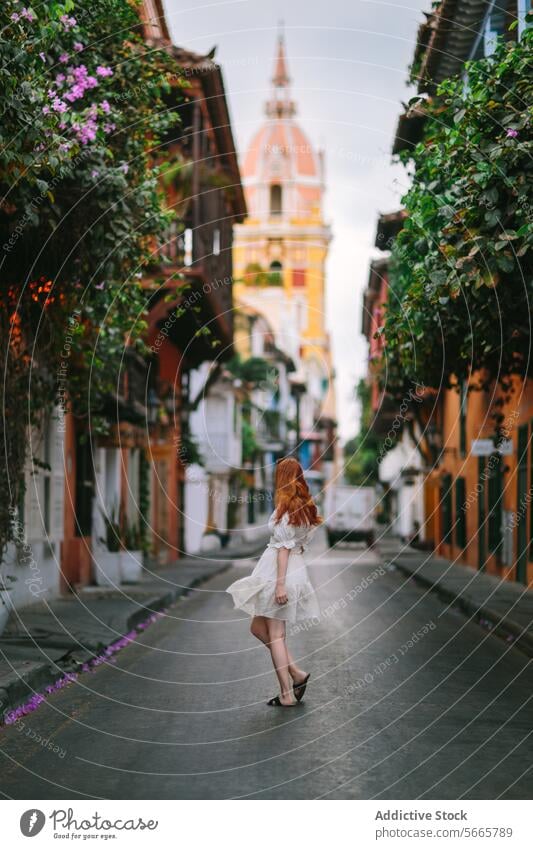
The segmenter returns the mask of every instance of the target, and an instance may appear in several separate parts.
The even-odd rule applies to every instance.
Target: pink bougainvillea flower
[[[70,17],[66,14],[63,14],[59,19],[62,24],[67,31],[76,26],[77,21],[74,17]]]
[[[23,17],[30,22],[32,22],[35,20],[35,16],[31,10],[24,7],[21,12],[21,16]]]
[[[51,111],[50,110],[49,106],[44,106],[42,109],[42,113],[46,115],[47,114]]]
[[[97,125],[94,119],[91,116],[83,125],[76,127],[76,134],[79,141],[85,146],[90,141],[94,141],[96,137]]]
[[[66,53],[62,53],[59,57],[59,62],[60,62],[64,64],[68,62],[69,60],[69,55]]]
[[[113,75],[113,72],[111,68],[105,66],[99,65],[96,70],[96,74],[99,76],[104,77],[108,77]]]
[[[506,134],[507,138],[517,138],[519,134],[517,130],[512,128],[509,128]]]
[[[80,99],[83,95],[85,90],[85,86],[77,82],[71,89],[70,91],[65,94],[65,98],[70,102],[74,102],[76,100]]]
[[[56,75],[55,81],[57,85],[61,85],[65,80],[66,79],[65,74],[61,73],[60,73]]]
[[[73,46],[73,47],[76,52],[80,52],[83,51],[84,47],[84,45],[80,42],[75,42]]]
[[[20,16],[18,13],[14,12],[10,17],[11,20],[15,22],[18,22],[20,18]]]
[[[63,113],[67,111],[67,105],[58,97],[57,96],[53,102],[52,107],[53,110],[59,113]]]
[[[109,113],[111,109],[109,102],[107,100],[103,100],[100,105],[102,109],[105,114],[109,114]]]
[[[87,74],[87,67],[83,64],[78,65],[80,66],[70,68],[67,70],[71,70],[75,78],[78,80],[86,78]]]

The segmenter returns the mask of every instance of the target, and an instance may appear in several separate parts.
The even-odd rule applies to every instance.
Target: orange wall
[[[65,472],[64,517],[64,536],[61,546],[61,574],[60,587],[62,592],[67,591],[75,584],[87,584],[91,581],[92,572],[91,541],[90,537],[76,537],[75,516],[76,488],[76,429],[74,417],[70,413],[65,416],[64,452]]]
[[[467,546],[463,551],[454,544],[440,543],[437,548],[443,556],[478,567],[479,545],[478,522],[478,458],[470,456],[471,440],[490,437],[494,431],[494,424],[490,412],[499,393],[497,389],[488,393],[473,391],[468,396],[466,423],[466,456],[460,456],[459,395],[453,390],[445,391],[443,402],[443,459],[438,468],[437,477],[448,471],[454,478],[461,476],[465,478],[466,500],[468,506],[466,512]],[[504,457],[502,484],[502,510],[517,512],[517,430],[520,425],[529,423],[533,417],[533,387],[530,380],[525,385],[515,381],[515,390],[508,401],[501,409],[504,419],[504,428],[508,437],[513,443],[513,456]],[[516,579],[516,569],[503,566],[494,555],[487,555],[486,571],[512,580]],[[441,539],[440,516],[434,515],[431,520],[438,525],[435,539]],[[533,562],[528,562],[527,581],[533,580]],[[514,529],[513,557],[517,556],[517,533]],[[531,474],[532,455],[528,463],[529,470],[528,487],[533,485]],[[455,520],[456,511],[454,494],[454,507],[452,515]],[[440,514],[440,499],[437,499],[438,510]],[[426,517],[427,524],[430,520],[429,512]],[[529,527],[526,539],[530,539]]]

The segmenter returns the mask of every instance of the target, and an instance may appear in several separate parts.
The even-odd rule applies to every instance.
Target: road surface
[[[18,799],[93,798],[139,799],[240,798],[269,799],[455,799],[530,798],[533,754],[533,672],[529,658],[383,564],[378,554],[355,545],[328,550],[320,534],[309,554],[312,577],[319,594],[322,618],[291,635],[291,648],[312,677],[304,703],[294,711],[267,707],[266,700],[278,691],[266,650],[248,632],[249,619],[233,609],[224,587],[253,568],[253,560],[240,563],[196,590],[116,656],[116,662],[85,674],[17,724],[0,730],[0,790],[5,797]]]

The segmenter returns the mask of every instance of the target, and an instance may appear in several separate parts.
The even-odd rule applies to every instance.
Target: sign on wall
[[[513,445],[512,440],[500,440],[496,445],[492,438],[486,439],[476,439],[471,441],[471,456],[489,456],[496,452],[503,456],[510,456],[513,452]]]

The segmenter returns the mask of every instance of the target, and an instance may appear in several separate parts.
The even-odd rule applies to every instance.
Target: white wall
[[[92,536],[93,550],[104,549],[106,545],[100,540],[105,539],[106,531],[103,513],[110,518],[114,515],[118,522],[119,514],[121,478],[121,453],[119,448],[97,448],[94,452],[95,484],[95,497],[93,503],[93,532]]]
[[[206,524],[208,512],[208,499],[209,487],[207,475],[202,467],[197,465],[192,465],[186,468],[186,479],[184,491],[184,514],[183,518],[184,526],[185,550],[189,553],[199,553]]]
[[[26,468],[25,481],[26,487],[23,516],[15,518],[15,536],[17,543],[8,547],[0,571],[3,581],[8,576],[16,577],[16,582],[5,581],[11,587],[11,601],[15,607],[21,607],[38,601],[43,598],[55,598],[60,592],[60,548],[64,533],[64,504],[65,490],[64,467],[64,434],[61,429],[61,420],[56,410],[48,420],[41,434],[29,433],[29,457]],[[49,464],[51,469],[42,469],[35,460]]]
[[[381,482],[388,484],[395,494],[396,508],[393,518],[392,527],[393,532],[403,537],[409,537],[413,532],[416,521],[422,528],[424,513],[424,497],[423,474],[420,472],[407,478],[402,476],[402,470],[407,469],[422,470],[422,460],[414,442],[405,429],[399,436],[396,444],[384,457],[379,466],[379,478]],[[412,484],[405,482],[412,480]],[[390,438],[395,437],[393,432]]]
[[[209,389],[206,399],[201,402],[196,410],[191,414],[189,422],[191,435],[196,441],[205,464],[206,470],[216,473],[227,473],[241,465],[241,441],[240,412],[236,404],[232,384],[228,381],[219,383]]]

